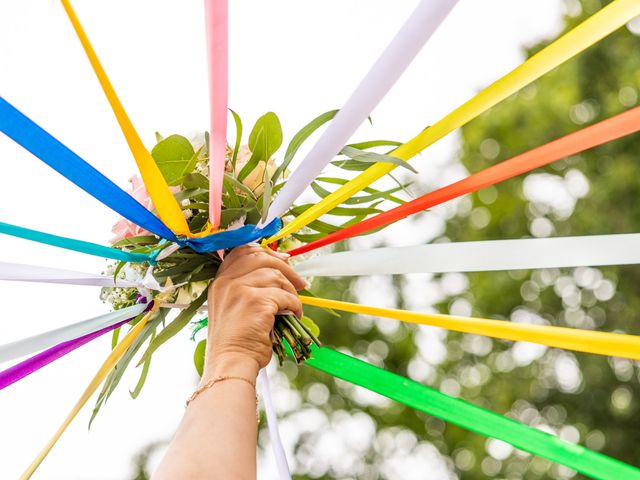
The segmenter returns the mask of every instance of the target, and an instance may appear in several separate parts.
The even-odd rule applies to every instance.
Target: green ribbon
[[[329,348],[323,347],[315,350],[306,364],[324,372],[377,393],[408,406],[477,433],[504,441],[517,448],[566,466],[588,476],[599,479],[624,480],[640,479],[640,470],[636,468],[581,446],[564,441],[549,434],[473,405],[462,400],[450,397],[430,388]]]

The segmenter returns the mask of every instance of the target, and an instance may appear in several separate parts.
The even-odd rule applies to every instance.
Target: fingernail
[[[291,257],[291,255],[285,252],[275,252],[276,254],[277,255],[284,259],[287,259]]]
[[[246,244],[247,246],[256,247],[260,247],[260,244],[256,242],[250,242]]]

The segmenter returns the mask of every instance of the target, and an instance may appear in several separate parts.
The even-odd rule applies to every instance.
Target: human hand
[[[245,374],[257,375],[258,370],[268,365],[272,351],[272,344],[270,333],[273,327],[276,313],[288,310],[300,317],[302,313],[302,307],[296,291],[305,287],[305,281],[295,273],[287,263],[288,255],[265,249],[255,244],[236,248],[226,256],[209,291],[209,320],[207,349],[204,378],[216,374],[228,375],[242,369]]]

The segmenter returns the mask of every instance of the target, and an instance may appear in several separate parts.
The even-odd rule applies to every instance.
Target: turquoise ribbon
[[[78,252],[105,258],[128,262],[148,262],[155,265],[155,257],[159,251],[157,251],[150,255],[146,254],[128,252],[113,248],[103,246],[98,244],[50,234],[17,226],[0,222],[0,233],[9,235]]]

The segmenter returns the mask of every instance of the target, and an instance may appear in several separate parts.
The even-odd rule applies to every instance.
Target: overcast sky
[[[267,110],[279,114],[287,139],[315,115],[340,106],[418,2],[370,0],[310,1],[291,0],[271,1],[230,1],[230,106],[240,114],[248,127]],[[101,2],[78,0],[72,2],[138,132],[151,148],[155,131],[190,135],[208,128],[206,73],[202,1],[137,0]],[[0,92],[4,97],[124,188],[136,166],[59,1],[25,0],[0,4]],[[462,0],[374,114],[374,126],[364,126],[357,137],[408,139],[522,61],[522,46],[557,34],[564,5],[560,0]],[[128,375],[88,433],[87,424],[93,399],[64,435],[34,478],[69,480],[129,478],[132,455],[148,442],[168,437],[177,424],[196,381],[191,358],[194,345],[185,332],[168,343],[154,357],[148,381],[138,401],[131,400],[126,389],[134,387],[138,372]],[[0,393],[0,478],[14,478],[26,467],[62,421],[109,351],[109,338],[99,339]],[[0,138],[0,221],[105,244],[117,215],[67,182],[7,138]],[[7,283],[0,287],[0,344],[104,313],[108,308],[99,301],[96,288]],[[0,240],[0,260],[36,264],[93,272],[103,272],[106,261],[3,236]],[[442,140],[413,164],[425,175],[438,179],[438,168],[455,158],[456,136]],[[262,465],[260,478],[275,478],[270,457]]]

